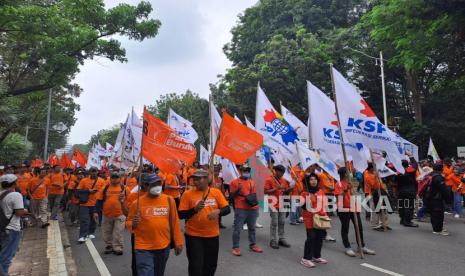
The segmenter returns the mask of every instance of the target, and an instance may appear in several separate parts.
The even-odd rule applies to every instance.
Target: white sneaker
[[[376,255],[376,252],[375,251],[370,249],[366,247],[363,247],[362,250],[364,254],[371,255]]]
[[[262,225],[257,222],[256,223],[256,228],[263,228],[263,225]]]
[[[350,248],[348,248],[347,250],[346,248],[345,254],[351,257],[356,257],[356,253]]]
[[[79,243],[83,243],[88,239],[85,237],[80,237],[78,240]]]
[[[96,238],[95,235],[91,234],[86,237],[89,239],[95,239]]]
[[[455,214],[454,217],[454,218],[459,219],[460,217],[460,215],[459,214]]]
[[[336,239],[332,237],[328,234],[327,234],[325,238],[325,241],[336,242]]]
[[[243,226],[243,230],[248,230],[247,224],[244,224]]]
[[[445,236],[449,236],[450,234],[445,230],[440,231],[442,232],[433,232],[433,234]]]

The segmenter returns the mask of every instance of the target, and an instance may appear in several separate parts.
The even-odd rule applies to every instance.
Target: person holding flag
[[[186,225],[185,237],[186,243],[186,250],[189,263],[189,276],[210,276],[214,275],[217,267],[218,254],[219,248],[219,217],[228,215],[230,212],[230,208],[221,191],[217,189],[209,187],[208,173],[200,168],[192,175],[194,184],[196,189],[189,190],[183,194],[179,208],[179,213],[180,219],[186,219]]]
[[[164,275],[166,265],[170,252],[170,248],[175,248],[175,255],[180,255],[183,248],[183,244],[181,226],[175,204],[174,200],[169,196],[162,194],[162,182],[160,177],[152,173],[144,173],[142,176],[142,181],[147,187],[147,194],[137,199],[129,208],[128,217],[126,223],[127,228],[134,233],[134,251],[137,275],[140,276],[160,276]]]

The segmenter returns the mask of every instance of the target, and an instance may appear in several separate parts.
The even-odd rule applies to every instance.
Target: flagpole
[[[332,88],[332,93],[334,98],[335,108],[338,125],[339,134],[340,138],[340,143],[344,159],[344,163],[346,167],[349,172],[350,181],[351,183],[351,178],[352,172],[350,171],[350,167],[347,158],[346,150],[343,135],[338,107],[333,72],[333,65],[334,64],[330,63],[330,72]],[[363,260],[364,255],[361,244],[361,239],[359,229],[359,221],[358,219],[356,205],[355,206],[355,210],[353,211],[355,231],[356,233],[356,239],[358,246],[360,256]],[[350,185],[351,193],[354,196],[354,190],[353,185]]]
[[[143,162],[142,153],[140,153],[139,158],[140,159],[139,164],[139,175],[138,184],[136,208],[136,213],[137,215],[140,211],[140,192],[142,184],[142,170]],[[133,174],[134,170],[134,168],[132,172]]]
[[[308,105],[308,118],[307,122],[308,136],[308,148],[311,149],[312,149],[312,141],[310,124],[311,120],[310,106],[310,94],[308,92],[308,80],[307,82],[307,87]]]

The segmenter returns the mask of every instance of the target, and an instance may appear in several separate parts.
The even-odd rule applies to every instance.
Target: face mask
[[[246,172],[245,172],[241,175],[245,178],[250,178],[251,174],[252,173]]]
[[[153,195],[160,195],[162,191],[162,186],[156,186],[152,187],[149,191],[150,194]]]

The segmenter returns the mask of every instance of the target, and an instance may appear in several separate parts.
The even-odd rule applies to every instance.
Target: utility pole
[[[24,141],[25,146],[27,146],[28,137],[29,127],[27,124],[26,127]]]
[[[44,153],[43,157],[44,163],[47,159],[48,149],[48,147],[49,131],[50,123],[51,105],[52,91],[50,88],[49,93],[48,103],[47,114],[47,119],[45,133],[45,138]]]
[[[387,128],[388,126],[387,107],[386,99],[385,84],[384,68],[383,57],[382,51],[380,51],[380,64],[381,72],[382,90],[383,104],[384,120],[384,124]]]

